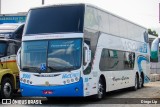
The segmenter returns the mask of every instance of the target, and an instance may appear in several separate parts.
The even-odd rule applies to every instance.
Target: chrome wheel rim
[[[12,89],[11,84],[9,83],[5,83],[4,86],[3,90],[5,97],[9,97],[11,93]]]
[[[101,98],[103,97],[103,93],[104,89],[102,84],[99,82],[98,89],[98,98],[102,99]]]
[[[139,85],[140,89],[142,85],[142,78],[140,76]]]
[[[137,77],[135,77],[135,87],[137,90]]]

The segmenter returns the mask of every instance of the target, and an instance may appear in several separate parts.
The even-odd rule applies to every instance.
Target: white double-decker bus
[[[144,86],[142,84],[149,82],[149,61],[150,53],[148,41],[147,29],[140,26],[101,9],[88,4],[66,4],[64,5],[57,5],[34,8],[29,11],[22,39],[22,43],[21,50],[18,54],[18,63],[20,71],[20,89],[23,96],[33,96],[58,97],[62,96],[65,97],[69,96],[84,97],[94,95],[95,98],[102,99],[107,92],[124,88],[131,87],[135,90]]]

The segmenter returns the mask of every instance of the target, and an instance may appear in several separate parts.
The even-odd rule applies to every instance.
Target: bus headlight
[[[25,84],[26,80],[26,79],[24,79],[23,81]]]
[[[70,80],[68,78],[67,83],[70,83]]]
[[[74,82],[74,79],[71,79],[71,82]]]
[[[23,78],[21,78],[20,81],[23,81]]]
[[[66,84],[66,81],[63,81],[64,84]]]
[[[78,81],[80,79],[77,77],[76,76],[75,81]]]
[[[75,91],[78,92],[80,90],[77,88],[75,88]]]

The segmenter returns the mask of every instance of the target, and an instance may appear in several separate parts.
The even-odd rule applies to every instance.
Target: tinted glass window
[[[48,40],[42,41],[30,41],[24,42],[22,43],[21,64],[21,69],[32,72],[56,72],[69,71],[73,70],[78,69],[81,67],[82,47],[82,39],[63,39],[59,40],[52,40],[46,41]]]
[[[103,49],[102,52],[100,61],[100,65],[99,66],[101,71],[109,71],[113,70],[111,71],[122,70],[130,70],[134,68],[135,54],[136,53],[130,52],[121,51],[115,50]]]
[[[27,34],[31,34],[48,33],[66,32],[82,32],[83,30],[83,24],[84,10],[84,6],[82,5],[78,5],[74,6],[55,6],[43,8],[34,9],[29,12],[26,24],[26,27],[24,33]]]
[[[81,50],[82,52],[81,48],[82,44],[80,43],[82,42],[81,39],[68,39],[66,40],[55,40],[49,41],[48,54],[48,66],[53,69],[58,70],[68,70],[79,69],[81,66]]]
[[[0,45],[0,57],[3,57],[5,55],[6,51],[7,44],[5,42],[1,42]]]
[[[46,41],[33,41],[35,42],[30,41],[28,42],[24,42],[22,45],[22,49],[21,60],[22,64],[21,62],[21,67],[24,71],[25,70],[32,72],[42,72],[40,71],[41,65],[46,65],[47,53],[47,48],[48,42]]]

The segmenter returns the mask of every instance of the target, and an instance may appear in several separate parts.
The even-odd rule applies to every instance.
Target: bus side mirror
[[[91,50],[84,49],[84,63],[89,63],[91,60]]]
[[[144,41],[147,43],[149,43],[148,33],[145,31],[144,34]]]

